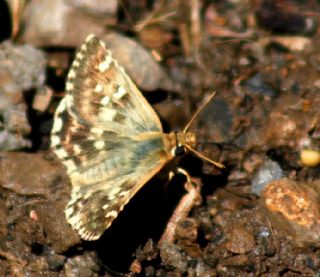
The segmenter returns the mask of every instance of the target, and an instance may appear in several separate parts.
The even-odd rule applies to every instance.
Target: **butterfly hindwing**
[[[165,150],[161,124],[158,117],[137,88],[123,70],[112,57],[110,52],[105,48],[104,43],[94,36],[89,36],[87,40],[79,50],[69,72],[66,87],[67,94],[60,103],[56,111],[51,137],[51,144],[55,153],[62,161],[66,168],[72,184],[71,199],[65,211],[67,220],[83,239],[92,240],[99,238],[105,229],[109,227],[114,219],[132,197],[171,157]]]
[[[141,187],[167,162],[167,158],[163,150],[163,140],[161,136],[151,139],[139,141],[133,140],[120,141],[116,144],[114,149],[107,151],[107,158],[103,160],[104,154],[97,154],[102,157],[95,162],[92,159],[81,168],[82,172],[75,172],[70,175],[73,188],[72,189],[71,200],[66,209],[66,215],[69,222],[78,231],[82,238],[90,240],[99,238],[106,228],[108,228],[112,222],[117,216],[124,206]]]

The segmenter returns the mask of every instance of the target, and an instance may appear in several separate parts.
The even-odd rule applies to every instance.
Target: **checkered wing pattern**
[[[61,159],[66,168],[72,184],[71,198],[65,210],[67,220],[83,239],[88,240],[98,239],[136,192],[172,158],[165,148],[161,124],[157,115],[125,72],[123,68],[119,66],[101,40],[91,34],[78,51],[69,72],[66,84],[66,96],[62,99],[55,112],[54,121],[51,137],[51,145],[55,154]]]

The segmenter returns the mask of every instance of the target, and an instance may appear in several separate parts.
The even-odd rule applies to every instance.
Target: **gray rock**
[[[43,52],[29,45],[24,45],[18,46],[9,41],[0,44],[0,81],[1,79],[0,92],[0,150],[14,150],[27,147],[31,147],[31,142],[25,138],[31,131],[31,127],[28,121],[27,114],[27,105],[25,102],[24,92],[32,89],[36,90],[44,86],[45,78],[46,58]]]
[[[64,0],[64,2],[71,6],[75,7],[84,11],[91,14],[99,16],[113,15],[116,14],[117,10],[118,2],[117,0],[109,0],[107,1],[103,0]]]
[[[127,73],[140,88],[147,91],[151,91],[159,89],[175,91],[179,91],[180,89],[179,85],[174,83],[159,63],[154,60],[148,50],[141,46],[138,42],[119,34],[115,33],[111,33],[101,38],[106,42],[106,47],[110,49],[114,57],[122,67],[124,67]]]
[[[280,166],[276,162],[269,160],[267,160],[258,170],[253,178],[251,188],[252,193],[256,194],[256,195],[260,196],[262,191],[268,183],[275,180],[280,179],[284,176],[283,172]]]
[[[93,33],[99,36],[105,32],[105,27],[107,23],[115,23],[116,14],[105,16],[102,18],[95,17],[84,10],[67,4],[64,0],[57,0],[53,1],[49,0],[31,0],[26,7],[24,15],[24,19],[25,29],[23,35],[23,40],[30,44],[43,47],[47,46],[70,47],[76,47],[80,45],[87,36],[88,34]]]

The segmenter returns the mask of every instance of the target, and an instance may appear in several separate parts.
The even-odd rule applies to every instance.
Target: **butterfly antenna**
[[[197,117],[199,114],[206,106],[212,99],[215,96],[216,92],[214,92],[209,96],[207,98],[201,105],[194,114],[185,127],[183,131],[183,133],[186,133],[188,129],[189,129],[191,125]]]
[[[218,162],[216,162],[208,158],[194,149],[188,145],[186,143],[185,147],[192,152],[202,159],[212,164],[221,169],[225,168],[226,167],[222,164]]]

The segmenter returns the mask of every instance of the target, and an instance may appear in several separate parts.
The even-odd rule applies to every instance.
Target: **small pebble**
[[[285,232],[287,237],[293,238],[298,245],[320,245],[320,237],[319,232],[320,228],[319,195],[319,181],[317,181],[310,183],[297,182],[291,179],[283,178],[284,179],[274,181],[267,185],[262,193],[260,200],[265,209],[274,229],[281,229]]]
[[[251,188],[251,192],[259,196],[260,196],[262,191],[268,183],[274,180],[281,179],[284,175],[282,170],[280,166],[276,162],[269,160],[267,160],[259,169],[258,171],[253,178]]]
[[[303,149],[300,153],[300,159],[303,165],[309,167],[315,167],[319,165],[320,165],[320,151],[308,149]]]
[[[118,2],[115,0],[103,1],[105,0],[65,0],[64,2],[68,5],[72,7],[75,7],[87,13],[99,16],[108,16],[116,14],[118,5]]]
[[[246,227],[239,224],[235,224],[226,234],[227,234],[227,240],[225,244],[226,249],[231,252],[234,253],[239,254],[243,254],[248,252],[252,250],[255,246],[255,242],[254,237],[251,231],[249,231]]]
[[[243,86],[245,89],[247,93],[252,94],[261,95],[263,96],[272,98],[276,96],[278,94],[277,93],[264,79],[262,75],[263,74],[255,74],[248,79],[243,82]]]

